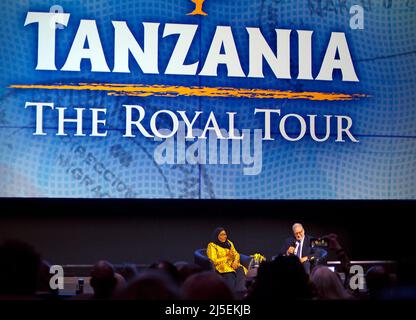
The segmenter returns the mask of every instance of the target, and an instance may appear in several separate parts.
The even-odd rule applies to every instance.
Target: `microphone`
[[[300,247],[301,245],[301,241],[297,240],[295,242],[295,251],[294,255],[298,255],[301,249]]]
[[[290,247],[294,247],[296,249],[298,241],[295,239],[294,238],[290,244]],[[289,255],[294,255],[294,253],[290,253]]]

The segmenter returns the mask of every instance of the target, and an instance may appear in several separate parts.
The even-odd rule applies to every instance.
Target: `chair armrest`
[[[244,267],[248,269],[251,261],[253,258],[250,256],[243,254],[240,253],[240,262]]]
[[[214,266],[211,260],[207,257],[206,253],[206,249],[199,249],[194,252],[194,263],[200,266],[205,270],[214,270]]]

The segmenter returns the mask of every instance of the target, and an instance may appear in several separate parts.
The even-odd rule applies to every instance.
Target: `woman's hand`
[[[235,271],[239,266],[239,265],[238,261],[233,261],[232,265],[231,266]]]

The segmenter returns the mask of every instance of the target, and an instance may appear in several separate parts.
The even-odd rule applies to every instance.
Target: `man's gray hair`
[[[303,231],[304,229],[301,223],[294,223],[292,227],[293,232],[295,229],[295,228],[299,227],[302,228]]]

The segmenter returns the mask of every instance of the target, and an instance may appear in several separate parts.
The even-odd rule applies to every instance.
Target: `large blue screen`
[[[413,1],[261,0],[220,1],[160,0],[116,0],[56,1],[6,0],[0,3],[2,18],[0,25],[0,197],[257,199],[416,199],[416,5]]]

